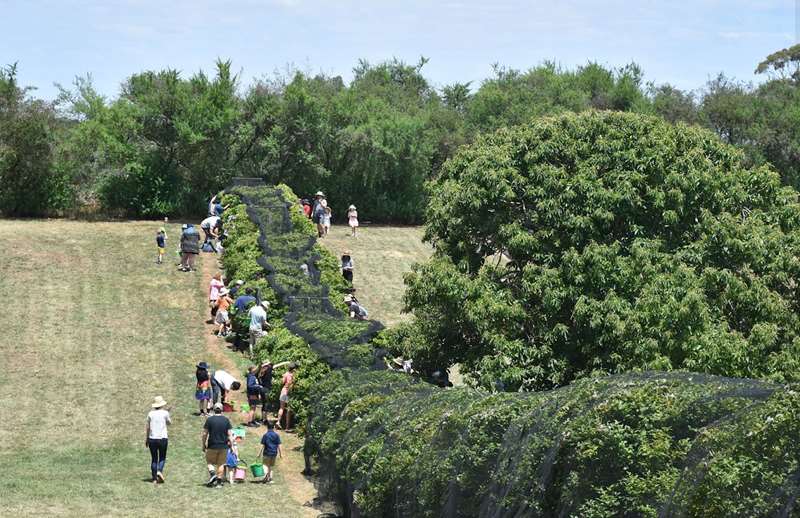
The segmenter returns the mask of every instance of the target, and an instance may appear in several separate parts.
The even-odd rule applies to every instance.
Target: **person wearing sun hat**
[[[358,218],[358,214],[355,205],[351,204],[348,208],[347,215],[348,223],[351,228],[351,236],[356,238],[357,230],[359,225]]]
[[[146,429],[146,445],[149,449],[151,454],[151,476],[153,484],[163,483],[165,479],[163,474],[166,458],[168,443],[168,436],[167,429],[171,422],[169,411],[165,409],[167,404],[162,396],[156,396],[153,403],[151,404],[152,410],[148,413]]]
[[[320,191],[318,191],[315,196],[315,201],[312,213],[312,222],[316,225],[318,233],[318,237],[322,237],[324,234],[324,224],[325,208],[327,203],[325,200],[325,195]]]
[[[233,301],[233,300],[229,295],[229,290],[223,286],[218,292],[217,307],[215,318],[215,323],[219,325],[218,336],[223,337],[227,335],[227,331],[230,321],[228,310]]]
[[[270,326],[267,320],[267,310],[269,309],[270,305],[268,301],[262,301],[261,303],[254,306],[249,310],[250,321],[249,332],[250,341],[249,342],[249,350],[251,355],[252,355],[254,347],[259,338],[263,336],[265,332]]]

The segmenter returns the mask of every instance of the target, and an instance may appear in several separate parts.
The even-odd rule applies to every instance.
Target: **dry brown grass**
[[[129,516],[192,516],[213,511],[230,515],[301,516],[314,515],[287,491],[286,476],[295,477],[302,458],[296,450],[277,467],[276,485],[250,484],[213,490],[202,487],[206,474],[200,446],[201,418],[193,416],[194,364],[207,357],[202,325],[206,317],[205,287],[199,274],[186,274],[176,271],[174,250],[179,226],[170,224],[167,264],[156,266],[154,236],[159,222],[95,223],[54,220],[50,221],[0,221],[0,232],[4,237],[4,252],[0,258],[5,309],[0,316],[3,334],[0,344],[0,457],[4,470],[0,483],[0,515]],[[144,424],[150,401],[157,393],[165,397],[172,407],[173,420],[166,470],[167,483],[154,488],[149,482],[149,455],[144,445]],[[250,436],[242,449],[242,458],[256,462],[257,437]]]
[[[319,241],[339,258],[343,250],[350,249],[355,265],[354,282],[358,297],[368,310],[371,318],[377,319],[389,326],[407,319],[408,315],[402,313],[402,299],[404,291],[403,275],[410,270],[413,263],[426,261],[432,253],[432,248],[422,241],[422,227],[368,226],[359,228],[357,238],[351,238],[349,226],[333,226],[328,236]]]

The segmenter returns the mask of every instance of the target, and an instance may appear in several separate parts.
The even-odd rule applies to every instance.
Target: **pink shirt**
[[[210,283],[209,296],[209,300],[217,300],[219,297],[219,290],[224,287],[224,283],[220,280],[213,278]]]

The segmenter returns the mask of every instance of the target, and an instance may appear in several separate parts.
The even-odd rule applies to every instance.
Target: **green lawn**
[[[389,326],[407,319],[408,315],[402,313],[402,297],[404,292],[403,275],[411,269],[411,265],[416,262],[423,262],[431,256],[432,248],[427,244],[422,242],[422,227],[371,225],[359,228],[357,238],[350,237],[350,228],[342,225],[332,226],[330,234],[319,241],[325,246],[338,258],[345,249],[351,250],[354,263],[354,285],[357,290],[357,297],[369,311],[369,316],[380,321]]]
[[[186,274],[176,271],[174,251],[179,231],[178,225],[169,225],[167,265],[154,265],[156,222],[96,223],[61,221],[0,221],[5,248],[0,260],[7,309],[0,316],[3,333],[0,343],[0,412],[4,417],[0,432],[0,461],[4,472],[0,482],[0,515],[141,516],[193,516],[213,510],[229,515],[314,516],[318,513],[302,505],[308,483],[298,476],[302,456],[296,451],[278,465],[275,485],[248,484],[209,490],[202,485],[207,476],[200,446],[202,419],[194,416],[194,364],[201,359],[215,361],[207,343],[205,289],[201,272]],[[156,487],[149,483],[149,454],[144,445],[145,416],[154,395],[163,395],[172,407],[173,420],[166,470],[167,483]],[[257,439],[255,433],[246,439],[241,456],[251,462],[256,461]],[[297,438],[287,436],[290,446],[298,446]]]

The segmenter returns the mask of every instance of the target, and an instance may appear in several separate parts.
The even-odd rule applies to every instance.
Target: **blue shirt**
[[[248,305],[255,301],[257,299],[253,296],[249,295],[243,295],[235,299],[234,306],[240,313],[246,310]]]
[[[264,447],[264,456],[274,457],[277,456],[278,451],[278,447],[281,443],[280,437],[274,430],[270,430],[262,436],[261,443]]]
[[[247,395],[255,395],[260,394],[261,386],[260,386],[256,375],[252,373],[248,373],[247,378]]]
[[[157,245],[160,249],[165,247],[165,242],[164,235],[159,233],[156,237]]]
[[[218,202],[214,206],[214,212],[216,216],[220,216],[223,214],[224,210],[222,204]]]

